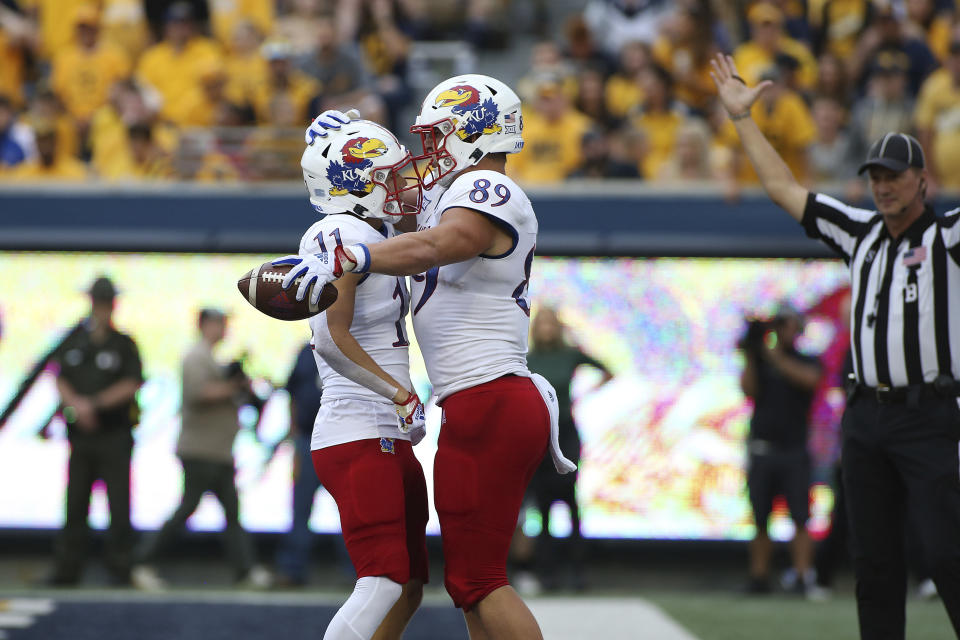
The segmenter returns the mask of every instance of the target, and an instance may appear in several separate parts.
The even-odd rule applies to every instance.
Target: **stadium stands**
[[[240,2],[109,0],[3,0],[0,4],[0,183],[40,180],[237,182],[298,179],[298,131],[313,114],[327,108],[359,107],[364,116],[404,132],[422,93],[442,75],[463,71],[485,71],[516,85],[525,100],[529,153],[511,158],[510,170],[524,183],[552,184],[574,177],[616,178],[653,183],[713,182],[731,198],[755,180],[725,117],[716,110],[708,59],[719,50],[733,54],[748,83],[772,78],[776,85],[753,115],[802,180],[846,179],[876,124],[871,114],[919,134],[929,143],[938,186],[956,188],[955,118],[960,72],[959,3],[952,0],[832,2],[828,0],[650,1],[602,0],[552,2],[401,0],[247,0]],[[876,78],[905,73],[906,85],[899,93]]]

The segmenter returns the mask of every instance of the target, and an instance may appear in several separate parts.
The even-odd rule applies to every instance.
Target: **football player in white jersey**
[[[405,321],[409,299],[404,278],[372,274],[348,274],[337,280],[338,298],[326,311],[309,319],[315,355],[323,386],[322,404],[313,429],[311,448],[315,471],[338,505],[344,541],[359,578],[353,593],[333,618],[323,637],[328,640],[359,640],[399,638],[420,601],[428,569],[425,530],[428,517],[427,492],[422,468],[411,449],[423,432],[423,408],[411,389]],[[411,155],[388,130],[371,122],[357,120],[335,132],[308,131],[301,165],[312,205],[326,216],[311,226],[301,240],[300,254],[308,256],[357,242],[371,247],[393,236],[393,226],[404,213],[415,214],[421,193],[421,182],[400,177],[413,166]]]
[[[533,639],[542,637],[537,621],[506,579],[507,553],[526,486],[548,447],[560,472],[574,469],[556,445],[556,396],[543,378],[531,375],[526,365],[529,312],[528,283],[536,244],[537,221],[526,194],[505,173],[506,155],[523,149],[520,99],[506,84],[487,76],[466,75],[443,81],[428,94],[411,132],[421,135],[423,154],[417,157],[426,190],[416,231],[372,245],[347,243],[307,258],[284,279],[287,287],[302,273],[299,300],[314,281],[315,289],[350,272],[413,276],[413,324],[443,416],[434,467],[435,505],[439,516],[445,562],[445,585],[456,606],[463,608],[471,639]],[[317,127],[351,126],[343,114],[328,112],[314,122]]]

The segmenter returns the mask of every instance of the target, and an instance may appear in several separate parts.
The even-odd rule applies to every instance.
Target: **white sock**
[[[358,580],[351,595],[338,611],[327,628],[323,640],[369,640],[376,631],[387,614],[402,594],[402,586],[386,577],[363,577]]]

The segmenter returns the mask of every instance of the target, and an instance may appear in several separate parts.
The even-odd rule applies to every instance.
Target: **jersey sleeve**
[[[950,255],[956,264],[960,265],[960,208],[956,208],[946,213],[943,219],[940,223],[941,234],[945,245]]]
[[[809,237],[820,240],[836,252],[849,264],[859,238],[866,234],[879,214],[873,211],[852,207],[826,195],[811,192],[808,196],[801,223]]]
[[[442,204],[443,212],[455,208],[466,208],[477,212],[486,217],[510,235],[513,241],[510,250],[501,255],[494,256],[480,255],[487,258],[502,258],[511,254],[516,247],[521,232],[536,231],[536,221],[532,214],[532,208],[526,195],[519,186],[504,174],[490,171],[475,171],[460,177],[451,185],[449,193]]]

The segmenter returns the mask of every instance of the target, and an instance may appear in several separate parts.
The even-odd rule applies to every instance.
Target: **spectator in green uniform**
[[[541,517],[542,526],[535,548],[537,572],[544,587],[550,590],[559,587],[558,569],[570,569],[573,587],[579,591],[585,588],[583,569],[583,547],[580,526],[580,515],[576,495],[577,472],[564,475],[557,474],[549,455],[536,471],[529,487],[529,495]],[[527,357],[530,371],[544,376],[556,390],[559,407],[559,444],[565,455],[575,463],[579,463],[581,443],[572,412],[570,388],[575,371],[582,365],[593,366],[602,373],[601,385],[610,380],[612,375],[604,365],[578,348],[567,343],[564,338],[564,329],[554,308],[542,307],[532,321],[532,347]],[[554,538],[550,533],[550,506],[557,501],[565,503],[570,510],[572,530],[568,538]]]

